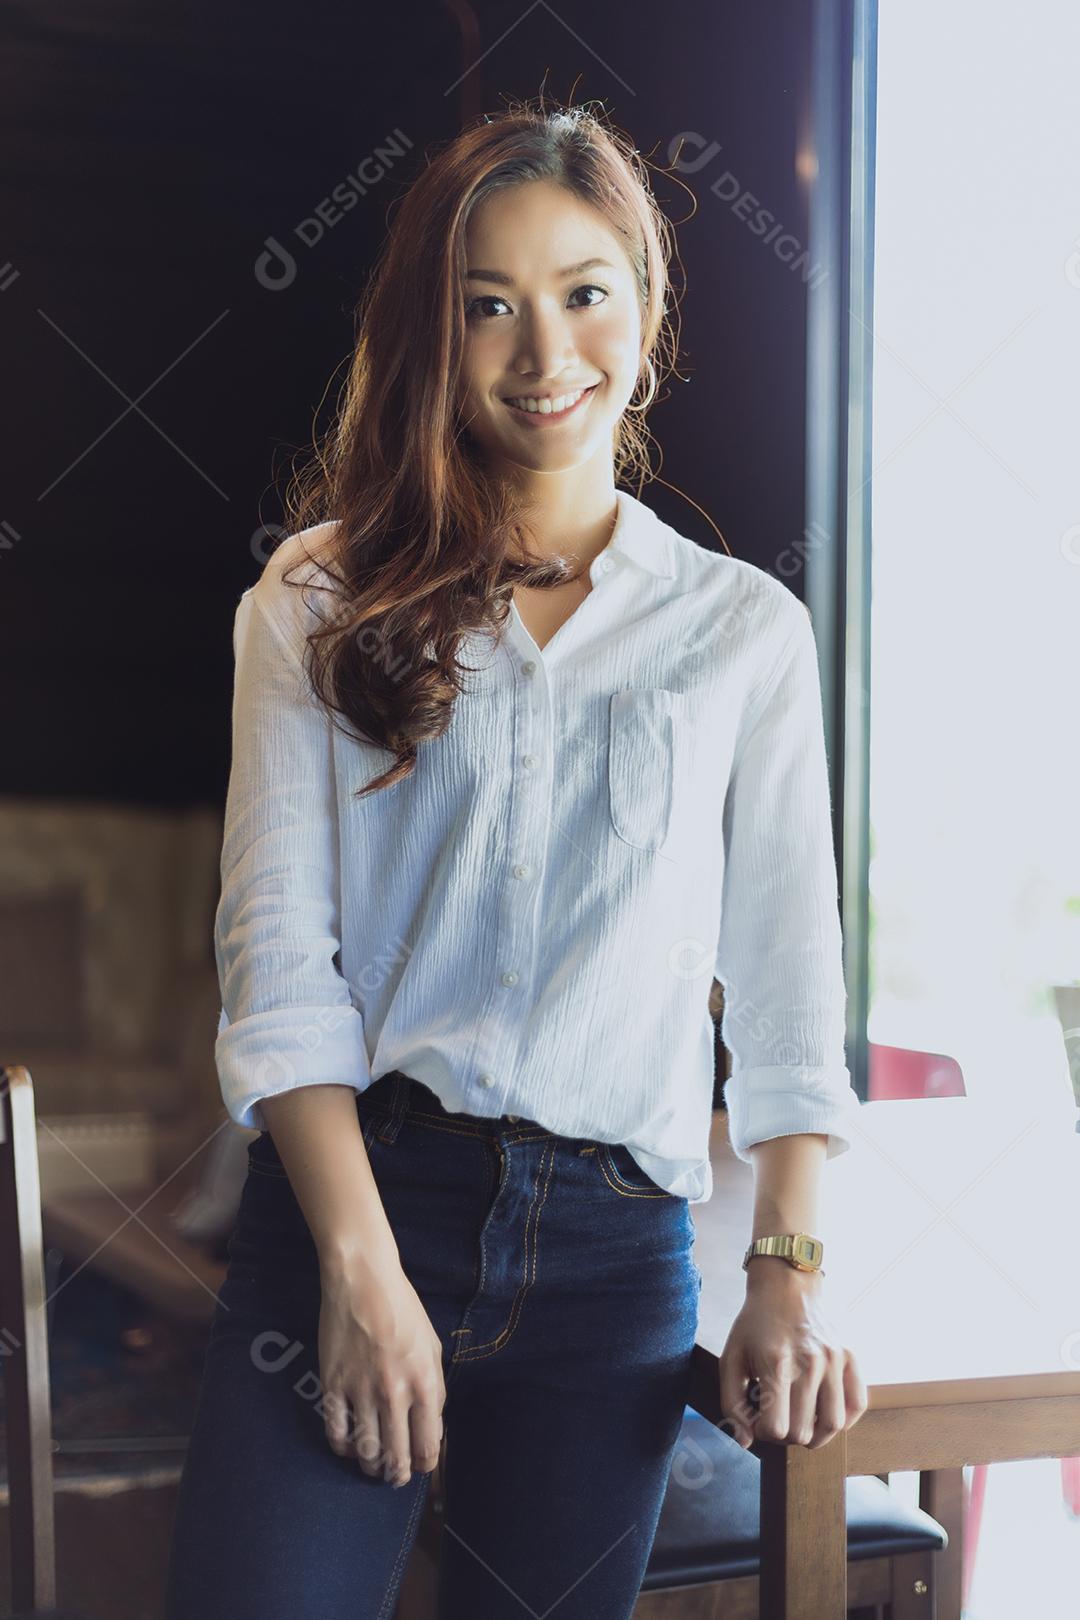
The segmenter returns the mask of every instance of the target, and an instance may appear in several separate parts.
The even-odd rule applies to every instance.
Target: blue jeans
[[[395,1070],[356,1098],[373,1172],[402,1260],[443,1345],[444,1510],[438,1620],[625,1620],[632,1612],[649,1556],[685,1406],[700,1287],[688,1201],[656,1186],[622,1146],[560,1136],[526,1119],[449,1113],[427,1087]],[[180,1488],[168,1583],[167,1620],[390,1620],[431,1480],[425,1473],[397,1489],[332,1451],[324,1433],[317,1355],[320,1284],[316,1249],[269,1132],[249,1147],[249,1169],[207,1350],[200,1398]]]

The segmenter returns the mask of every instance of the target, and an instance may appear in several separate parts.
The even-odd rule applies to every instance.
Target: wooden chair
[[[25,1067],[0,1068],[0,1280],[7,1435],[12,1602],[15,1613],[30,1620],[77,1620],[56,1610],[55,1537],[49,1368],[36,1126],[31,1076]]]
[[[758,1620],[760,1565],[760,1460],[690,1406],[686,1407],[651,1556],[633,1614],[635,1620]],[[870,1475],[846,1480],[849,1570],[848,1577],[849,1612],[868,1609],[879,1620],[936,1620],[935,1555],[949,1545],[946,1531],[930,1514],[901,1502],[882,1479]],[[438,1470],[433,1476],[412,1557],[402,1587],[394,1620],[435,1620],[439,1554],[445,1504]]]

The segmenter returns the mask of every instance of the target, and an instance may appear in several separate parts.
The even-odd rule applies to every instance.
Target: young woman
[[[730,1138],[756,1173],[755,1237],[812,1230],[818,1163],[848,1147],[855,1096],[844,1066],[840,935],[814,636],[799,600],[768,573],[684,539],[617,482],[647,471],[642,414],[657,389],[655,357],[674,352],[666,314],[668,233],[635,150],[588,111],[521,105],[468,129],[431,159],[402,199],[365,299],[351,379],[333,436],[301,490],[294,528],[236,610],[233,745],[215,936],[223,1003],[215,1056],[229,1116],[258,1129],[213,1330],[176,1521],[167,1620],[388,1620],[440,1451],[445,1505],[439,1620],[621,1619],[631,1613],[647,1563],[684,1409],[699,1290],[690,1206],[709,1198],[714,974],[724,984]],[[757,1435],[818,1445],[856,1420],[866,1400],[850,1353],[830,1341],[818,1301],[821,1279],[766,1253],[747,1266],[747,1300],[724,1351],[722,1398],[741,1444]]]

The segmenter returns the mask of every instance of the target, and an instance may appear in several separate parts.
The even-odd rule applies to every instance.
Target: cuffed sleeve
[[[340,1083],[362,1091],[371,1080],[362,1016],[334,959],[340,948],[340,885],[330,717],[310,692],[299,643],[262,599],[272,588],[269,574],[242,595],[235,616],[233,638],[235,669],[232,715],[232,754],[221,855],[221,888],[213,935],[222,1002],[214,1057],[227,1113],[240,1126],[265,1129],[258,1099],[310,1084]]]
[[[752,1163],[749,1148],[760,1141],[789,1134],[822,1133],[828,1137],[828,1159],[850,1148],[858,1101],[844,1057],[846,998],[820,682],[813,629],[803,605],[790,593],[785,618],[790,625],[781,656],[745,709],[723,811],[725,870],[715,974],[725,988],[721,1035],[732,1061],[725,1091],[731,1147],[739,1158]]]

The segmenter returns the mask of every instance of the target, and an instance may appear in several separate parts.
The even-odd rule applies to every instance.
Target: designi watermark
[[[330,193],[316,204],[312,211],[294,225],[288,239],[290,247],[273,235],[264,240],[264,250],[255,260],[254,273],[259,285],[272,292],[284,290],[293,284],[298,273],[298,261],[291,247],[293,240],[306,250],[316,247],[335,226],[375,187],[414,144],[404,132],[395,127],[390,136],[331,189]]]

